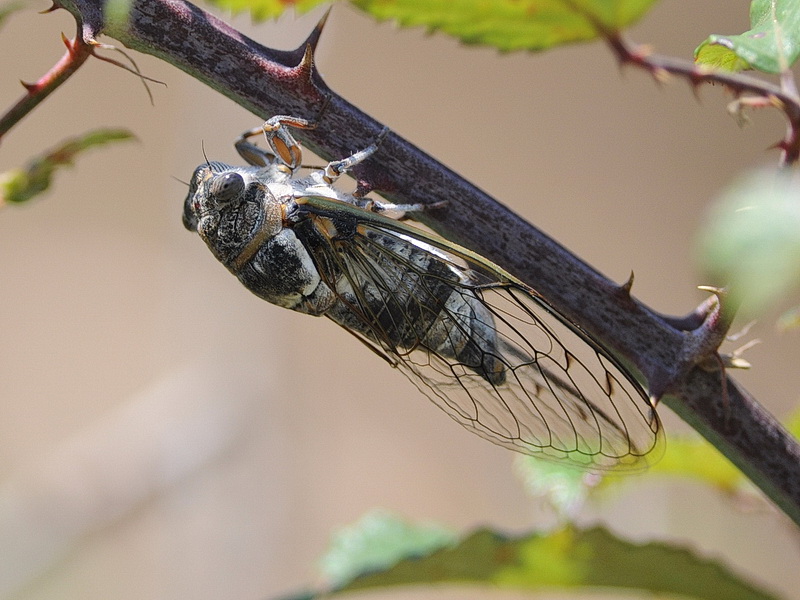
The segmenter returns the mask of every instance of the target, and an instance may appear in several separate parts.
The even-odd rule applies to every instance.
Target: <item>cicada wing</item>
[[[338,296],[337,307],[327,314],[397,365],[424,394],[461,425],[492,442],[523,453],[561,460],[589,469],[641,468],[642,458],[660,444],[660,423],[642,388],[611,354],[552,308],[531,289],[487,268],[487,263],[471,264],[469,255],[448,251],[443,240],[433,247],[430,236],[417,240],[407,225],[397,230],[366,220],[345,238],[331,237],[316,246],[315,259],[323,277]],[[328,225],[318,230],[331,231]]]
[[[506,371],[503,383],[491,386],[467,367],[429,352],[402,365],[412,373],[411,380],[425,383],[419,387],[463,425],[485,438],[517,451],[567,461],[587,468],[608,469],[635,469],[643,467],[643,459],[661,443],[660,423],[643,390],[613,358],[578,329],[557,317],[529,290],[507,283],[490,285],[477,291],[481,302],[491,316],[499,359]]]

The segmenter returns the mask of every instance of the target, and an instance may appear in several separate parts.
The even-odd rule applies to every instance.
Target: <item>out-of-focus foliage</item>
[[[48,151],[32,160],[25,168],[16,169],[0,174],[0,206],[9,203],[19,203],[27,201],[48,189],[55,171],[64,166],[72,165],[73,159],[79,154],[93,147],[136,138],[129,131],[117,129],[100,129],[88,133],[78,138],[73,138],[63,142],[57,147]]]
[[[568,2],[561,0],[501,0],[490,2],[475,0],[352,0],[353,4],[380,20],[392,19],[404,26],[422,26],[432,30],[440,30],[466,43],[492,46],[504,51],[521,50],[541,50],[564,44],[590,40],[600,37],[603,31],[617,32],[637,22],[654,4],[655,0],[575,0]]]
[[[785,299],[788,292],[796,288],[800,282],[800,182],[795,174],[786,172],[758,172],[747,176],[736,183],[718,200],[711,213],[699,243],[699,257],[701,265],[709,275],[713,284],[728,286],[730,292],[743,301],[742,310],[748,316],[758,315],[777,302]]]
[[[750,9],[751,29],[739,35],[711,35],[695,50],[695,59],[697,63],[732,71],[738,71],[751,68],[768,73],[780,73],[793,65],[800,53],[800,0],[753,0]]]
[[[230,11],[235,14],[246,11],[249,12],[254,20],[259,21],[277,17],[287,9],[291,8],[300,13],[306,12],[321,4],[325,4],[330,2],[330,0],[299,0],[295,1],[291,0],[207,0],[209,4],[215,5],[222,9]]]
[[[379,527],[384,533],[382,544],[394,548],[406,546],[405,556],[398,556],[389,564],[377,568],[372,561],[366,562],[356,576],[328,591],[304,594],[296,598],[310,599],[334,596],[353,591],[417,585],[490,585],[495,589],[535,592],[556,590],[565,593],[597,588],[645,592],[661,598],[673,597],[712,600],[770,600],[776,597],[754,587],[717,562],[702,558],[687,549],[658,542],[636,544],[621,539],[603,528],[580,529],[573,526],[567,526],[552,532],[509,537],[488,529],[481,529],[452,544],[431,550],[426,542],[419,548],[407,543],[409,532],[419,528],[409,525],[398,526],[395,518],[385,514],[348,530],[347,538],[353,541],[354,556],[365,556],[361,550],[367,546],[374,547],[379,541],[374,532],[381,519],[388,521],[386,525]],[[334,551],[338,561],[346,550],[337,541]],[[351,561],[349,569],[355,573],[357,564]],[[369,540],[365,545],[359,542],[360,535]],[[400,539],[399,544],[393,540],[394,531]]]
[[[606,33],[617,32],[635,24],[657,0],[512,0],[495,0],[491,2],[480,0],[350,0],[352,4],[379,20],[393,20],[406,27],[420,26],[432,31],[440,30],[466,43],[492,46],[503,51],[522,50],[541,50],[564,44],[595,39]],[[277,16],[288,7],[303,13],[322,3],[320,0],[301,0],[297,2],[286,0],[208,0],[213,4],[234,12],[249,10],[255,20],[260,20]]]
[[[342,529],[334,535],[330,548],[322,560],[322,570],[335,586],[343,585],[364,572],[380,571],[388,568],[404,558],[427,555],[439,549],[454,544],[458,539],[455,533],[435,524],[412,524],[386,512],[377,510],[363,516],[357,523]]]

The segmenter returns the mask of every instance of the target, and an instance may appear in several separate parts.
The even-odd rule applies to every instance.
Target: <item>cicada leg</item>
[[[384,128],[373,143],[368,147],[342,159],[329,162],[322,171],[322,176],[325,183],[331,184],[343,175],[368,158],[377,151],[378,147],[388,134],[389,128]]]
[[[384,128],[373,143],[368,147],[340,160],[329,162],[319,174],[323,182],[329,185],[336,181],[340,176],[346,173],[375,153],[389,132],[389,128]],[[408,212],[416,212],[441,207],[445,203],[438,203],[431,205],[418,203],[408,204],[396,204],[384,202],[369,198],[363,198],[354,194],[360,208],[396,219],[403,219]]]
[[[289,126],[301,129],[314,129],[317,125],[305,119],[283,115],[278,115],[270,118],[259,127],[244,132],[235,143],[236,150],[249,164],[257,166],[266,166],[274,161],[274,157],[278,158],[280,162],[293,171],[302,165],[302,152],[301,147],[288,128]],[[272,152],[266,151],[250,143],[248,139],[263,134]]]

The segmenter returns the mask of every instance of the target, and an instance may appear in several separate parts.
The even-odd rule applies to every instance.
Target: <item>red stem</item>
[[[75,40],[71,41],[62,35],[63,40],[67,48],[65,55],[44,75],[37,82],[30,84],[22,82],[27,91],[0,119],[0,141],[7,132],[72,75],[87,59],[93,52],[93,46],[84,42],[80,35],[76,36]]]

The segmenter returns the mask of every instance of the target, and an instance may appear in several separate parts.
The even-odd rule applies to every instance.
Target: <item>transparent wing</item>
[[[591,469],[641,469],[644,457],[658,447],[662,438],[659,419],[651,408],[644,390],[610,353],[545,303],[534,291],[481,264],[470,264],[470,257],[415,239],[406,225],[399,232],[367,220],[343,237],[322,233],[323,243],[312,244],[318,268],[329,287],[337,291],[338,307],[327,314],[400,369],[428,397],[458,423],[490,441],[519,452],[560,460]],[[316,232],[331,232],[330,223],[316,225]]]

